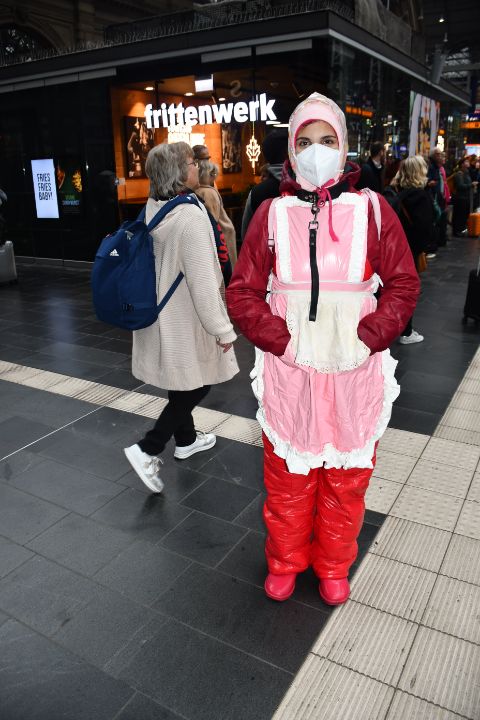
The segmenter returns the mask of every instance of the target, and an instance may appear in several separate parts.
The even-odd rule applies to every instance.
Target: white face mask
[[[340,153],[339,149],[335,149],[318,143],[314,143],[296,155],[297,167],[298,174],[303,178],[311,183],[316,187],[321,187],[328,181],[332,179],[336,179],[339,173]]]

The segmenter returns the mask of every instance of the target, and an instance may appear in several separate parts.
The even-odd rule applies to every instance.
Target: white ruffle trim
[[[323,465],[327,468],[373,468],[372,459],[376,442],[380,439],[387,427],[391,416],[393,402],[398,396],[400,392],[400,387],[394,376],[397,361],[392,358],[389,350],[382,351],[382,369],[384,380],[384,395],[383,406],[373,435],[362,448],[354,449],[348,452],[338,451],[330,442],[325,445],[321,454],[317,455],[308,452],[302,453],[293,448],[287,441],[281,439],[269,425],[266,419],[262,401],[264,392],[263,374],[264,366],[264,353],[256,348],[256,358],[255,365],[251,373],[253,391],[259,403],[259,409],[257,413],[257,419],[267,437],[273,446],[275,454],[285,460],[289,471],[293,473],[307,475],[310,469],[319,467]]]

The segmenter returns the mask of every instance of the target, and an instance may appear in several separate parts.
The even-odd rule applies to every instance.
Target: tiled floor
[[[392,348],[402,388],[390,426],[381,442],[375,474],[368,492],[366,520],[359,541],[360,555],[353,569],[352,600],[333,612],[319,601],[312,573],[299,577],[294,599],[280,605],[264,597],[262,450],[248,374],[252,363],[252,348],[241,339],[236,346],[242,372],[230,383],[213,389],[195,416],[199,429],[214,429],[219,439],[213,452],[178,463],[167,448],[163,475],[167,488],[161,497],[150,496],[126,462],[120,449],[138,438],[162,409],[164,392],[137,382],[130,374],[130,335],[97,322],[92,312],[86,272],[20,266],[20,283],[0,290],[0,720],[248,720],[427,719],[480,718],[480,633],[477,616],[480,588],[480,450],[479,433],[480,358],[469,366],[480,341],[480,328],[459,323],[466,275],[476,250],[474,241],[459,241],[439,255],[426,278],[414,325],[427,337],[422,345]]]

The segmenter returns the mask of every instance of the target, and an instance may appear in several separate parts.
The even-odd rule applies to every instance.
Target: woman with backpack
[[[422,256],[430,246],[434,233],[434,210],[431,195],[426,189],[428,167],[422,156],[417,155],[404,159],[400,165],[399,170],[392,183],[397,191],[397,201],[396,210],[399,216],[408,241],[417,270],[419,270]],[[399,338],[399,343],[405,345],[418,343],[424,341],[424,337],[412,328],[413,316],[411,316],[401,334]]]
[[[361,528],[365,509],[364,498],[375,463],[376,444],[386,428],[399,387],[394,377],[395,362],[387,349],[413,312],[419,289],[418,276],[399,219],[382,196],[354,190],[359,174],[358,166],[346,162],[348,148],[345,115],[329,98],[314,92],[295,109],[289,122],[289,159],[285,165],[280,198],[265,200],[252,218],[226,295],[230,316],[257,349],[253,388],[259,403],[258,419],[264,432],[264,478],[267,494],[263,515],[267,528],[266,552],[268,571],[264,589],[268,597],[280,602],[293,594],[297,575],[311,566],[319,579],[319,593],[324,602],[333,606],[347,601],[349,594],[348,572],[357,555],[357,537]],[[380,283],[383,287],[378,304],[375,295]]]
[[[193,408],[207,395],[211,385],[229,380],[239,371],[232,345],[237,336],[228,317],[222,296],[223,281],[215,243],[214,232],[205,207],[198,201],[174,207],[151,232],[153,239],[158,298],[163,298],[180,272],[183,278],[154,324],[133,333],[132,374],[145,383],[168,390],[168,402],[154,426],[140,441],[124,450],[128,460],[142,481],[152,492],[160,493],[164,486],[159,474],[160,455],[173,434],[176,443],[173,457],[182,460],[213,447],[216,441],[215,434],[196,432],[192,415]],[[183,142],[156,145],[149,153],[146,162],[146,173],[150,180],[150,196],[147,204],[145,220],[148,224],[168,200],[198,186],[198,168],[190,146]]]

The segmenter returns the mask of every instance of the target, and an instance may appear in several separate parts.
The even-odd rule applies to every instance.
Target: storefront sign
[[[190,106],[184,107],[182,103],[178,105],[172,104],[167,107],[166,103],[162,103],[159,109],[153,109],[152,103],[146,106],[144,115],[146,120],[147,128],[173,127],[187,125],[228,124],[232,122],[242,123],[248,121],[276,121],[277,118],[273,110],[275,99],[267,100],[266,94],[259,94],[258,100],[222,103],[210,105]]]
[[[345,110],[346,114],[358,115],[362,117],[371,118],[373,117],[373,113],[372,111],[361,108],[354,106],[346,105]]]
[[[37,214],[37,218],[59,218],[59,214],[55,181],[55,175],[53,159],[31,160],[34,190]]]
[[[468,121],[466,122],[461,122],[459,126],[463,129],[480,129],[480,122]]]

